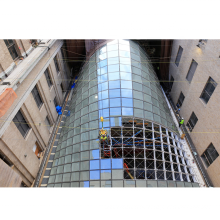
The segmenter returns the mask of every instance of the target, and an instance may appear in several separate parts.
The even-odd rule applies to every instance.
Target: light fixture
[[[98,97],[96,94],[95,98],[97,99]]]

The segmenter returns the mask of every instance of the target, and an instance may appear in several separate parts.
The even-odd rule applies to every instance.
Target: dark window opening
[[[43,102],[38,91],[37,87],[35,86],[32,91],[32,94],[39,109],[40,109],[41,105],[42,107]]]
[[[44,73],[47,81],[47,83],[49,87],[50,89],[53,84],[52,83],[52,82],[48,69],[46,69]]]
[[[58,104],[56,97],[54,99],[54,103],[55,107],[59,105]]]
[[[190,66],[188,73],[186,77],[187,81],[189,81],[190,84],[191,82],[195,72],[198,65],[198,63],[193,59]]]
[[[4,40],[4,41],[8,49],[13,60],[14,60],[18,57],[18,53],[17,53],[15,44],[13,40],[11,39],[8,39]]]
[[[179,48],[175,62],[176,66],[179,66],[179,63],[182,55],[183,49],[180,45]]]
[[[22,114],[20,110],[19,110],[17,114],[15,116],[13,120],[13,121],[20,132],[24,138],[25,138],[27,134],[30,129],[30,128],[28,124]]]
[[[217,85],[217,84],[210,76],[203,91],[200,97],[203,101],[207,104],[216,87]]]
[[[193,111],[192,114],[189,120],[186,125],[189,129],[190,131],[191,132],[195,126],[198,120],[198,119]]]
[[[2,159],[7,165],[11,167],[12,166],[13,166],[12,162],[10,162],[8,158],[0,151],[0,159]]]
[[[209,167],[219,155],[219,154],[216,150],[213,144],[211,143],[209,146],[202,155],[201,158],[202,156],[203,161],[207,167]]]
[[[181,107],[185,98],[185,97],[181,91],[178,101],[177,100],[177,104],[180,108]]]
[[[60,71],[58,63],[57,56],[55,56],[54,59],[54,61],[57,73],[61,72]]]

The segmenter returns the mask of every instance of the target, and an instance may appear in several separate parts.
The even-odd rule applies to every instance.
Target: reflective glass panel
[[[119,65],[117,64],[115,65],[110,65],[108,66],[108,70],[109,74],[111,72],[118,72],[119,70]]]
[[[108,74],[109,80],[116,80],[120,79],[119,72],[113,72]]]
[[[133,107],[133,100],[128,98],[122,98],[122,106],[129,107]]]
[[[99,160],[90,160],[90,170],[92,170],[99,169]]]
[[[109,89],[116,89],[120,88],[120,81],[119,80],[117,81],[109,81]]]
[[[116,98],[114,99],[110,99],[110,107],[116,107],[121,106],[121,99],[120,98]]]
[[[127,97],[132,98],[132,90],[125,89],[121,89],[121,94],[122,92],[121,96],[123,97]]]
[[[122,115],[125,116],[133,115],[133,108],[126,108],[122,107]]]
[[[111,159],[101,159],[101,169],[111,169]]]
[[[123,159],[112,159],[112,169],[123,169]]]
[[[90,171],[90,179],[100,179],[100,171],[99,170],[97,171]]]
[[[112,98],[116,98],[121,96],[120,93],[120,89],[116,89],[112,90],[109,90],[109,97]]]
[[[121,88],[130,89],[132,89],[132,81],[127,81],[121,80]]]

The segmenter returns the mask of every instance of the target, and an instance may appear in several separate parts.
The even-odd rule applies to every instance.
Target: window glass
[[[89,171],[83,171],[85,172],[80,172],[80,180],[88,180],[89,178]]]
[[[90,171],[90,179],[100,179],[100,171],[99,170],[97,171]]]
[[[121,106],[121,99],[119,98],[115,98],[117,99],[110,99],[110,107],[114,107]]]
[[[134,108],[134,115],[135,117],[139,117],[143,118],[144,117],[143,114],[143,110]]]
[[[101,170],[101,179],[111,179],[111,170]],[[102,182],[104,182],[103,180]],[[105,182],[107,182],[106,180]],[[109,182],[111,182],[110,180]]]
[[[129,58],[120,57],[120,63],[122,64],[126,64],[131,65],[131,59]]]
[[[131,80],[131,73],[125,72],[120,72],[121,78],[123,80]]]
[[[151,120],[153,120],[153,113],[152,112],[144,111],[145,113],[145,118]]]
[[[79,171],[79,162],[77,163],[72,163],[72,171],[74,172],[75,171]]]
[[[115,45],[108,45],[107,50],[110,51],[118,50],[118,44],[113,44]]]
[[[111,169],[111,159],[101,159],[101,169]]]
[[[134,91],[133,90],[134,98],[143,100],[143,93],[142,92]]]
[[[118,180],[116,181],[112,181],[112,187],[123,187],[123,180]]]
[[[110,116],[120,116],[121,114],[121,108],[110,108]]]
[[[99,100],[108,98],[108,90],[101,92],[98,93]]]
[[[111,58],[108,58],[108,65],[118,64],[119,62],[119,57],[115,57]]]
[[[114,57],[118,57],[118,51],[108,51],[108,58]]]
[[[143,109],[143,101],[138,100],[134,99],[134,107]]]
[[[109,89],[115,89],[120,88],[120,80],[116,81],[109,81]]]
[[[101,74],[106,74],[108,72],[107,67],[107,66],[104,67],[100,69],[100,74],[103,75]]]
[[[107,78],[107,74],[103,74],[103,75],[98,76],[98,83],[101,83],[108,80]]]
[[[144,109],[150,111],[152,111],[152,104],[145,102],[144,103]]]
[[[108,89],[108,82],[103,82],[105,83],[98,84],[98,91],[103,91]]]
[[[95,150],[91,150],[90,153],[90,159],[99,159],[99,149]],[[91,168],[91,165],[90,166]]]
[[[89,187],[89,181],[83,181],[85,182],[80,182],[80,187]]]
[[[105,47],[104,45],[99,51],[100,54],[106,53],[107,49],[106,45]]]
[[[109,99],[107,99],[99,101],[99,109],[106,108],[110,107],[109,106]]]
[[[122,111],[122,115],[124,116],[133,115],[133,108],[124,108],[123,106]]]
[[[130,57],[130,52],[126,51],[119,51],[120,58],[121,57]]]
[[[127,81],[121,80],[121,88],[130,89],[132,89],[132,81]]]
[[[78,181],[79,179],[79,172],[75,172],[71,174],[71,181]]]
[[[122,72],[131,73],[131,66],[130,65],[120,64],[120,71]]]
[[[133,107],[133,100],[128,98],[122,98],[122,106],[129,107]]]
[[[119,64],[115,64],[117,65],[110,65],[108,66],[108,70],[109,74],[111,72],[118,72],[119,70]]]
[[[89,120],[94,120],[99,118],[98,111],[96,111],[89,114]]]
[[[134,82],[133,83],[133,89],[137,90],[142,92],[142,84]]]
[[[116,80],[120,79],[119,72],[113,72],[108,74],[109,80]]]
[[[117,126],[122,126],[122,122],[121,117],[112,117],[111,119],[110,117],[111,125],[112,127]]]
[[[99,169],[99,160],[90,160],[90,170],[92,170]]]
[[[132,98],[132,90],[126,89],[121,89],[121,94],[122,92],[121,96],[124,97]]]
[[[123,159],[112,159],[112,169],[123,169]]]
[[[109,90],[109,97],[111,98],[120,97],[121,96],[120,93],[120,89],[116,89],[112,90]]]
[[[99,110],[99,119],[102,115],[104,118],[109,117],[109,108],[105,109],[103,109]]]
[[[112,170],[112,179],[123,179],[123,170]]]
[[[107,58],[107,53],[102,53],[104,54],[100,54],[99,57],[100,60],[103,60]]]
[[[92,111],[98,110],[98,103],[94,103],[89,105],[89,109],[90,113]]]

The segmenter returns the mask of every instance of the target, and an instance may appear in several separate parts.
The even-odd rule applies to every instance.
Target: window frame
[[[192,60],[187,74],[186,79],[190,84],[193,78],[195,73],[198,66],[198,64],[193,58]],[[189,81],[189,76],[191,76],[190,73],[192,72],[191,69],[193,65],[193,63],[196,63],[197,64],[195,69],[192,75],[191,81],[190,79]]]
[[[208,103],[218,84],[211,78],[213,77],[209,77],[207,82],[206,83],[206,84],[200,96],[200,98],[206,105]],[[206,91],[207,86],[208,88],[209,83],[214,87],[213,92],[212,90],[211,95],[209,93],[211,92]],[[203,95],[205,94],[209,96],[209,97],[207,101],[206,103],[206,101],[204,97],[203,99]],[[214,82],[209,82],[212,80]]]
[[[4,39],[5,44],[13,60],[15,60],[19,58],[19,53],[17,49],[17,47],[14,40],[10,39]],[[16,54],[15,56],[17,57],[13,57],[13,53],[14,54],[11,50],[13,48]],[[13,41],[11,42],[13,43],[9,43],[9,40]],[[7,40],[7,44],[6,42]]]
[[[60,69],[57,57],[57,54],[54,58],[54,62],[57,73],[60,73]]]
[[[44,72],[48,86],[49,86],[50,89],[53,85],[49,71],[48,67]]]
[[[44,103],[38,90],[37,85],[35,85],[35,86],[32,90],[31,92],[36,103],[38,108],[40,109]],[[38,99],[36,99],[37,97],[38,95],[38,97],[41,102],[39,103],[38,104]],[[37,94],[34,94],[34,90],[37,91]]]
[[[27,121],[23,115],[20,109],[15,116],[12,121],[13,121],[15,125],[18,129],[23,137],[26,138],[26,137],[28,133],[31,128],[28,124]],[[26,124],[26,128],[25,129],[25,125],[23,124]],[[26,122],[25,123],[22,124],[22,122]],[[23,120],[20,120],[21,118]],[[14,120],[16,119],[17,121]],[[26,131],[24,130],[26,129]],[[22,129],[22,133],[21,131]],[[20,116],[20,119],[19,118]]]
[[[180,94],[176,105],[179,104],[179,107],[181,107],[184,101],[185,97],[183,93],[182,92],[182,90]],[[180,100],[182,94],[183,97],[183,98],[184,99]]]
[[[189,129],[190,131],[191,133],[197,123],[198,121],[198,119],[194,112],[193,111],[186,125]],[[193,118],[194,121],[192,121]],[[195,117],[195,121],[194,119]]]
[[[210,144],[207,148],[203,153],[201,156],[202,159],[204,164],[205,164],[207,168],[218,158],[219,154],[216,149],[212,143],[210,143]],[[214,148],[212,152],[213,155],[213,152],[217,153],[217,157],[214,156],[210,154],[209,149],[210,151],[210,147],[213,147]]]
[[[175,63],[178,68],[182,55],[183,51],[183,49],[180,45],[176,56]],[[180,49],[182,49],[181,54],[178,53],[180,53]],[[177,59],[179,58],[179,60],[177,63]]]

